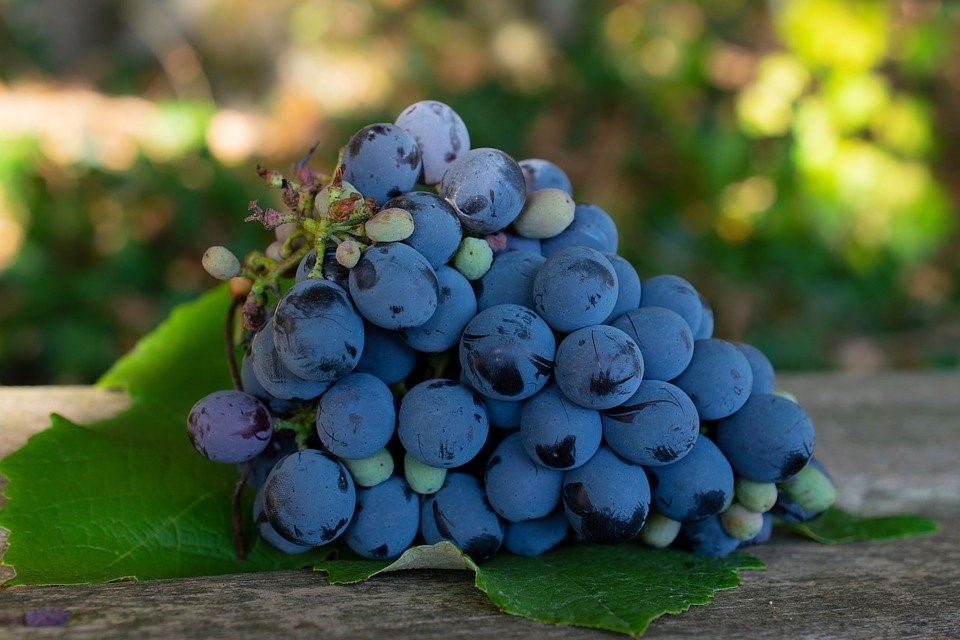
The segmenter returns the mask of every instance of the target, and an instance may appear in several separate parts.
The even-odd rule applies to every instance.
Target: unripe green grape
[[[720,520],[723,527],[730,536],[741,541],[748,540],[754,537],[759,533],[763,526],[763,514],[748,509],[741,504],[734,502],[727,510],[720,514]]]
[[[421,495],[427,495],[435,493],[442,487],[446,477],[447,470],[443,468],[432,467],[421,462],[408,454],[405,454],[404,461],[404,472],[405,478],[412,490]]]
[[[361,256],[363,246],[355,240],[349,238],[340,242],[335,251],[335,256],[338,263],[345,268],[350,269],[356,266]]]
[[[209,247],[204,253],[202,257],[202,265],[207,272],[216,279],[225,281],[237,276],[240,272],[240,263],[236,256],[228,249],[218,245]]]
[[[822,472],[813,465],[808,464],[794,476],[778,485],[781,491],[801,508],[814,513],[819,513],[824,511],[834,504],[836,499],[836,490],[831,480]]]
[[[541,239],[550,238],[558,235],[572,223],[574,216],[575,204],[570,194],[560,189],[552,188],[544,188],[533,192],[528,195],[522,211],[512,224],[514,229],[519,235],[529,238]]]
[[[655,548],[665,548],[671,544],[675,539],[680,531],[681,525],[679,521],[672,520],[656,510],[651,510],[649,515],[639,535],[641,540],[646,544]]]
[[[735,497],[738,502],[748,509],[758,513],[764,513],[772,509],[776,501],[778,492],[776,484],[772,483],[758,482],[744,478],[738,477],[735,482]]]
[[[452,265],[468,280],[477,280],[487,273],[493,261],[493,251],[489,244],[483,239],[471,237],[464,237],[452,260]]]
[[[392,207],[380,211],[364,224],[364,231],[370,240],[376,242],[392,242],[401,241],[409,237],[414,232],[414,222],[410,213],[402,208]]]
[[[383,448],[370,456],[358,459],[340,459],[350,472],[356,485],[363,487],[371,487],[381,483],[391,476],[394,470],[394,464],[392,456],[387,449]]]

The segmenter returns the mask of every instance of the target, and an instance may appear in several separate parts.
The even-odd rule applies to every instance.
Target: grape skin
[[[436,310],[438,301],[439,289],[436,273],[424,256],[410,246],[397,242],[374,245],[365,250],[358,264],[350,271],[349,282],[350,292],[357,309],[366,320],[385,329],[397,330],[420,326],[429,320]]]
[[[447,104],[434,100],[424,100],[412,104],[403,110],[394,123],[409,133],[416,141],[421,153],[423,166],[423,183],[430,185],[438,184],[453,162],[470,148],[470,137],[466,126],[461,117]]]
[[[225,463],[237,463],[252,459],[263,451],[270,442],[273,426],[269,411],[257,398],[241,391],[225,390],[211,393],[198,400],[191,409],[187,417],[188,435],[193,446],[203,455],[214,462]]]
[[[421,176],[423,167],[420,149],[415,139],[400,127],[387,123],[376,123],[364,127],[354,134],[347,143],[343,156],[343,178],[349,182],[365,197],[372,197],[379,204],[403,193],[411,191]]]
[[[597,325],[577,330],[565,337],[558,347],[556,356],[555,373],[557,384],[566,396],[579,405],[593,409],[609,409],[626,401],[639,387],[644,371],[643,358],[637,345],[626,333],[617,328],[605,325]]]

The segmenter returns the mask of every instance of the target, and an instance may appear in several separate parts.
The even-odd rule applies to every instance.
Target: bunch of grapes
[[[212,461],[237,464],[244,484],[257,492],[252,513],[260,537],[291,554],[342,539],[354,552],[368,558],[393,558],[414,544],[448,540],[479,561],[499,551],[536,556],[567,540],[614,545],[636,539],[655,547],[674,545],[698,554],[719,555],[768,539],[774,518],[795,522],[811,519],[830,506],[836,493],[825,470],[813,457],[814,425],[793,398],[775,390],[774,369],[755,347],[713,337],[713,312],[692,284],[678,275],[662,274],[643,279],[618,252],[618,231],[611,217],[597,205],[574,202],[571,182],[559,166],[542,158],[517,161],[496,148],[472,148],[464,121],[443,102],[421,101],[405,109],[393,123],[370,124],[351,136],[329,179],[298,163],[291,178],[260,169],[261,176],[281,191],[284,212],[252,205],[251,217],[277,233],[273,245],[240,261],[227,249],[213,246],[203,257],[208,272],[231,283],[231,318],[242,308],[242,365],[231,359],[236,387],[199,399],[187,418],[193,446]]]

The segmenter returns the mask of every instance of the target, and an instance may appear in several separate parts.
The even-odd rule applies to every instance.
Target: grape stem
[[[237,311],[244,302],[245,297],[236,297],[232,299],[227,313],[225,325],[225,344],[228,367],[234,389],[239,391],[243,391],[243,384],[237,363],[233,338],[234,328],[234,322]]]
[[[252,468],[252,461],[247,461],[243,466],[242,472],[235,485],[232,500],[232,528],[235,551],[235,555],[238,561],[242,562],[246,559],[247,553],[247,549],[243,531],[242,502],[243,490]]]

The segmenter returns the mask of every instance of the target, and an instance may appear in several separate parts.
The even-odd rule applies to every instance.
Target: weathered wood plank
[[[832,547],[784,537],[753,551],[769,566],[765,572],[744,572],[742,588],[718,594],[713,604],[653,622],[649,638],[826,638],[960,638],[960,523],[960,375],[953,373],[887,373],[862,377],[831,375],[781,376],[781,387],[794,391],[817,425],[817,456],[827,464],[838,482],[841,505],[862,513],[919,512],[939,519],[943,530],[930,537],[882,543],[856,543]],[[305,571],[66,587],[18,587],[0,591],[0,618],[31,608],[60,607],[71,611],[69,626],[55,629],[0,628],[3,638],[66,637],[84,638],[131,637],[233,638],[237,637],[416,638],[581,638],[616,637],[599,631],[544,625],[499,613],[472,585],[472,576],[464,572],[422,571],[380,576],[357,586],[328,586],[318,574]],[[10,422],[0,417],[5,442],[22,443],[37,424],[8,430]],[[0,388],[0,407],[10,407],[8,394],[18,392]],[[52,408],[69,416],[68,400]]]

